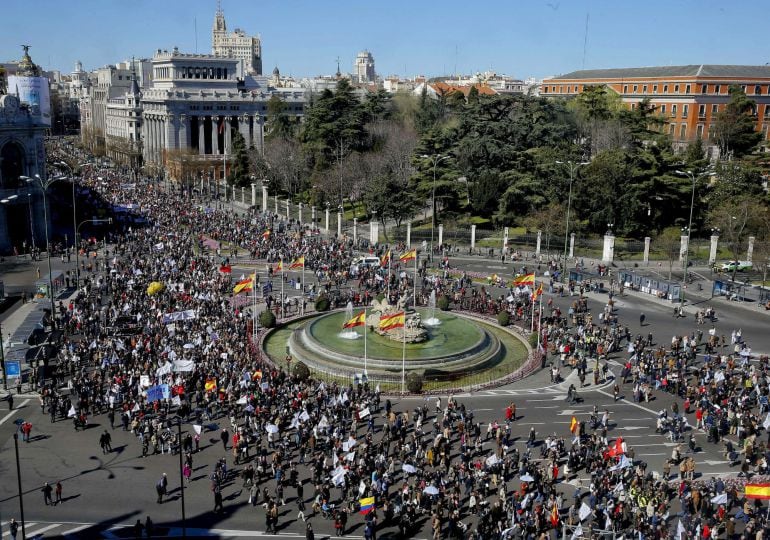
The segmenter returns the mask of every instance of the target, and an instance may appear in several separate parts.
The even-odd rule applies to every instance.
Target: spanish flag
[[[399,257],[399,261],[402,262],[407,262],[411,260],[416,259],[417,255],[416,253],[416,249],[412,249],[403,254]]]
[[[360,499],[360,513],[365,515],[374,510],[375,500],[374,496],[366,498]]]
[[[745,485],[745,497],[748,499],[770,499],[770,483],[749,483]]]
[[[263,374],[261,370],[256,370],[252,375],[252,380],[260,380],[263,378]]]
[[[207,393],[215,391],[217,387],[217,383],[216,379],[207,379],[205,383],[205,384],[204,388]]]
[[[273,270],[274,273],[278,273],[283,271],[283,269],[282,260],[279,260],[279,261],[276,265]]]
[[[557,526],[559,522],[559,512],[557,507],[555,503],[552,508],[551,516],[550,520],[553,527]]]
[[[233,290],[233,294],[237,295],[243,292],[251,292],[253,289],[253,284],[255,276],[253,273],[249,277],[237,282]]]
[[[570,424],[570,431],[574,434],[575,434],[579,424],[578,421],[575,416],[572,416]]]
[[[304,268],[305,262],[304,256],[301,256],[293,261],[290,266],[289,269],[293,269]]]
[[[539,297],[542,293],[543,291],[543,287],[541,283],[539,286],[534,292],[532,296],[532,301],[533,303],[537,301]]]
[[[343,325],[343,329],[351,328],[359,326],[364,326],[366,319],[365,312],[363,311],[349,320]]]
[[[512,284],[514,286],[520,285],[521,286],[527,285],[534,286],[535,282],[535,273],[531,273],[525,275],[519,276],[513,279]]]
[[[381,315],[379,325],[379,330],[385,331],[396,328],[400,328],[405,326],[405,311],[400,311],[395,313],[387,315]]]
[[[382,267],[386,267],[390,261],[391,256],[391,252],[389,249],[380,259],[380,266]]]
[[[268,229],[263,232],[262,237],[263,239],[267,239],[270,237],[271,233],[270,229]]]

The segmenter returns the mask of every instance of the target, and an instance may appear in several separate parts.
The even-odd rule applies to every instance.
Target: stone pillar
[[[477,225],[473,224],[471,226],[471,236],[470,245],[472,250],[475,249],[476,237],[476,229]]]
[[[337,236],[341,238],[342,232],[342,223],[343,213],[338,211],[337,216]]]
[[[687,252],[689,248],[689,240],[687,235],[680,235],[680,239],[679,262],[683,263]]]
[[[602,262],[607,263],[613,262],[614,258],[614,250],[615,236],[610,233],[604,235],[604,241],[602,258]]]
[[[232,117],[228,116],[224,118],[224,141],[225,153],[232,152]]]
[[[172,113],[166,116],[163,122],[163,135],[164,143],[163,148],[166,150],[170,150],[178,148],[179,133],[178,132],[178,117]]]
[[[279,196],[275,195],[274,206],[274,212],[277,217],[279,213],[279,204],[278,197]]]
[[[315,229],[316,227],[316,208],[313,204],[313,206],[311,206],[311,214],[312,228]]]
[[[197,115],[198,123],[198,147],[199,155],[205,155],[205,127],[204,129],[205,121],[205,116]]]
[[[267,186],[263,185],[262,186],[262,210],[263,212],[267,212],[268,200],[268,191]]]
[[[253,145],[250,140],[249,129],[249,120],[250,120],[248,115],[245,115],[238,117],[238,130],[243,138],[245,144],[247,148]]]
[[[712,235],[710,238],[709,264],[712,264],[716,262],[719,237],[719,235]]]
[[[755,237],[751,235],[748,239],[748,244],[746,261],[748,262],[752,262],[754,247],[755,241]]]
[[[191,134],[189,127],[190,118],[187,114],[182,114],[179,118],[180,121],[179,126],[179,147],[186,150],[190,148]]]
[[[252,206],[256,206],[256,183],[252,183],[251,186],[251,204]],[[264,210],[264,203],[263,205],[263,212]]]
[[[374,218],[370,223],[370,241],[372,245],[378,244],[379,234],[379,222]]]
[[[220,155],[220,150],[218,138],[218,134],[219,122],[221,121],[221,117],[216,116],[212,116],[212,127],[211,131],[212,137],[212,153],[216,155]]]
[[[571,233],[570,235],[569,254],[568,253],[569,258],[574,258],[575,235],[575,233]]]
[[[506,250],[508,244],[509,236],[509,229],[510,228],[506,227],[504,229],[502,246],[503,250]]]
[[[649,264],[649,255],[651,238],[649,237],[645,237],[644,240],[644,249],[643,262],[647,264],[648,262]]]
[[[538,230],[537,232],[536,247],[535,253],[536,257],[540,257],[541,247],[542,231]]]
[[[303,205],[300,201],[300,203],[298,203],[298,220],[301,227],[303,223],[302,209],[303,211]]]
[[[287,219],[290,218],[290,201],[288,198],[285,202],[286,210],[286,215]]]
[[[438,227],[438,245],[441,246],[443,245],[443,224],[439,224]]]
[[[406,239],[406,245],[407,249],[411,249],[411,222],[407,222]]]
[[[330,228],[329,230],[330,220],[330,211],[328,207],[325,210],[325,230],[328,235],[330,230]]]
[[[357,246],[358,242],[357,231],[357,218],[353,218],[353,238],[354,246]],[[370,226],[370,233],[371,231],[371,224]]]
[[[241,203],[244,203],[245,205],[245,186],[242,186],[241,189],[242,195],[241,199]]]

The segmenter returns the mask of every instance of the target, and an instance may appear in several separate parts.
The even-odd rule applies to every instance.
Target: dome
[[[273,69],[272,74],[274,77],[278,77],[280,74],[279,69],[277,66]]]

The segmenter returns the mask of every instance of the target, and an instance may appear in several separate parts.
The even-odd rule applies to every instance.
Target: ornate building
[[[239,59],[242,63],[243,72],[250,75],[262,75],[262,57],[261,40],[259,36],[249,36],[242,30],[237,28],[232,32],[228,34],[224,14],[220,6],[218,6],[212,29],[212,54],[216,56]]]
[[[374,58],[368,50],[365,50],[357,54],[353,67],[354,71],[354,81],[360,83],[370,83],[374,82],[376,78]]]

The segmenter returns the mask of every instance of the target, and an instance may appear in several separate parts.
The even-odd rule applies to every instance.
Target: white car
[[[746,271],[751,270],[753,266],[752,262],[748,261],[737,261],[733,260],[722,264],[721,267],[721,271],[731,272],[735,270],[739,271]]]
[[[380,268],[380,261],[379,257],[373,256],[365,256],[357,258],[352,262],[357,265],[362,265],[376,269]]]

